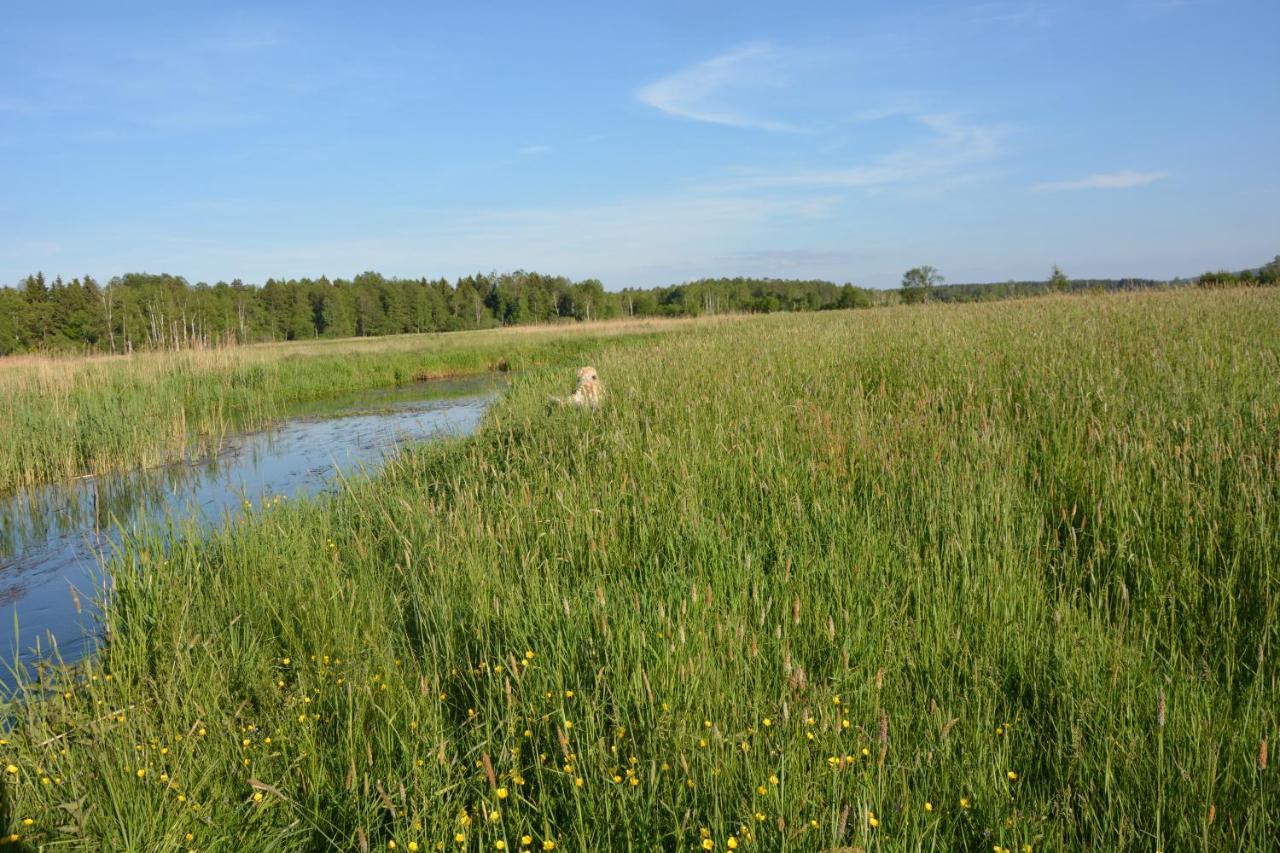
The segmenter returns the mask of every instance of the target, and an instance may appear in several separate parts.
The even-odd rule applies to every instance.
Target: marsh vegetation
[[[602,850],[607,849],[1271,849],[1280,831],[1274,748],[1278,732],[1280,608],[1280,291],[1150,293],[743,318],[627,343],[587,337],[563,346],[563,367],[519,374],[474,437],[413,448],[376,478],[352,480],[336,497],[264,508],[235,530],[204,537],[132,540],[114,564],[106,649],[77,670],[44,669],[16,698],[0,755],[7,829],[34,843],[96,849]],[[47,417],[76,417],[119,395],[125,412],[194,386],[181,358],[139,370],[108,396],[111,367],[84,366],[55,381],[35,368],[29,383],[61,381],[67,390]],[[245,399],[273,399],[297,382],[359,382],[368,372],[406,369],[408,355],[395,351],[272,363],[254,356],[211,373],[229,383],[262,372]],[[609,391],[597,410],[546,407],[588,357]],[[513,345],[506,337],[435,363],[483,363]],[[29,389],[3,417],[35,417]],[[37,435],[44,421],[9,421],[19,435]]]
[[[161,463],[216,450],[229,432],[263,426],[300,402],[335,397],[350,392],[442,378],[509,371],[569,361],[606,339],[642,337],[681,327],[676,320],[643,320],[439,334],[409,335],[372,339],[343,339],[82,358],[33,356],[0,358],[0,396],[7,401],[0,414],[0,494],[24,485]]]

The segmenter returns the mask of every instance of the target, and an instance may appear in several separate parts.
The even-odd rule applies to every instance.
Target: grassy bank
[[[1280,294],[1242,291],[1078,298],[742,320],[605,352],[595,361],[611,394],[601,411],[545,410],[545,395],[567,379],[546,373],[519,377],[475,439],[415,449],[377,480],[354,482],[333,500],[275,507],[208,543],[135,544],[117,565],[109,647],[91,673],[34,686],[0,749],[6,829],[33,843],[92,849],[564,849],[1274,849],[1280,801],[1271,753],[1277,744],[1280,536]]]
[[[127,357],[60,358],[28,357],[0,359],[0,394],[7,402],[0,412],[0,494],[20,486],[170,461],[193,449],[215,448],[229,431],[258,427],[280,416],[293,403],[364,389],[400,385],[411,381],[571,361],[603,339],[649,335],[679,326],[671,321],[633,321],[471,332],[277,344],[204,351],[141,354]]]

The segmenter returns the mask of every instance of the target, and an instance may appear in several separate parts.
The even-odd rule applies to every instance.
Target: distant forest
[[[1195,278],[1178,278],[1167,280],[1136,278],[1106,279],[1069,279],[1056,266],[1048,279],[1040,281],[1011,281],[999,283],[954,284],[937,285],[931,289],[931,299],[947,302],[971,302],[1044,295],[1057,292],[1101,292],[1148,289],[1155,287],[1173,287],[1196,286],[1205,288],[1245,286],[1275,286],[1280,283],[1280,256],[1276,256],[1273,260],[1260,267],[1233,272],[1224,270],[1206,272]]]
[[[530,272],[472,275],[457,280],[399,279],[368,272],[351,279],[270,279],[259,288],[240,281],[190,284],[183,278],[165,274],[126,274],[101,284],[90,277],[48,281],[41,273],[26,277],[16,288],[0,288],[0,355],[33,351],[127,352],[144,349],[203,347],[225,344],[464,330],[513,325],[581,321],[637,316],[692,316],[715,313],[795,311],[869,306],[873,297],[863,289],[828,282],[738,278],[701,280],[668,287],[607,292],[597,279],[573,282],[566,278]]]
[[[270,279],[260,287],[239,281],[189,284],[184,278],[166,274],[130,273],[101,284],[90,277],[49,281],[40,273],[26,277],[16,288],[0,287],[0,355],[27,352],[128,352],[145,349],[173,349],[262,342],[480,329],[511,325],[657,316],[695,316],[720,313],[799,311],[858,308],[898,301],[898,291],[871,290],[827,281],[738,278],[705,279],[670,286],[609,292],[595,279],[574,282],[565,277],[522,272],[481,274],[456,279],[399,279],[368,271],[351,279]],[[1280,276],[1279,258],[1253,271],[1207,273],[1193,280],[1068,279],[1057,269],[1048,281],[937,285],[931,288],[926,298],[946,302],[983,301],[1079,290],[1118,290],[1198,284],[1205,287],[1276,283]]]

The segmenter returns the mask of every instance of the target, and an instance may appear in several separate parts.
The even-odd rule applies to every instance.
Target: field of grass
[[[600,340],[641,337],[683,326],[677,321],[645,320],[438,334],[273,344],[212,350],[78,358],[17,357],[0,359],[0,436],[0,494],[20,486],[175,460],[187,452],[215,449],[228,432],[259,427],[281,416],[292,403],[420,380],[570,361]]]
[[[377,479],[353,481],[332,499],[271,507],[207,542],[134,542],[116,563],[108,648],[90,669],[42,672],[13,706],[1,754],[4,829],[33,844],[99,850],[856,850],[1273,850],[1280,835],[1280,787],[1270,755],[1280,733],[1280,293],[1235,291],[1081,297],[741,319],[590,354],[610,394],[599,412],[545,408],[572,372],[519,375],[475,438],[414,448]]]

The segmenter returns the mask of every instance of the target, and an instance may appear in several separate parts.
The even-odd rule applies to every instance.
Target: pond
[[[53,647],[67,663],[92,653],[97,634],[94,602],[102,589],[103,566],[127,535],[168,523],[190,521],[205,529],[235,522],[236,515],[265,501],[334,490],[339,475],[375,470],[403,443],[467,434],[476,429],[487,407],[500,391],[501,379],[489,377],[438,381],[305,404],[269,429],[229,436],[217,454],[160,467],[30,488],[0,497],[0,658],[6,664],[47,656]],[[6,667],[0,681],[11,681]]]

